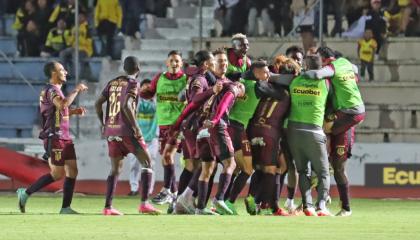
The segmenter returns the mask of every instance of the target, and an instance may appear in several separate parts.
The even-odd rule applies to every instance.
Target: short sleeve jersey
[[[66,140],[70,140],[69,123],[69,109],[70,108],[66,107],[61,110],[56,107],[53,102],[54,98],[58,97],[65,98],[60,88],[54,85],[48,84],[43,89],[40,94],[40,105],[41,121],[41,125],[42,129],[39,135],[39,139],[45,139],[49,137],[54,137],[60,139]]]
[[[134,112],[136,112],[139,95],[139,83],[135,79],[131,79],[124,76],[121,76],[109,82],[102,92],[102,96],[104,96],[107,100],[104,136],[132,136],[134,133],[132,127],[129,122],[122,110],[123,105],[129,95],[134,98],[133,106],[130,106]]]

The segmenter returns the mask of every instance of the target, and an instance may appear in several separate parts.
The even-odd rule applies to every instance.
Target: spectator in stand
[[[102,47],[101,56],[108,56],[112,57],[113,53],[114,37],[117,29],[120,31],[122,23],[122,10],[118,0],[98,0],[95,9],[95,25],[98,34],[100,38]]]
[[[54,9],[49,19],[49,22],[50,26],[55,26],[58,20],[62,18],[65,19],[67,28],[72,29],[74,25],[75,13],[75,0],[62,0]],[[80,11],[85,11],[83,7],[81,6]]]
[[[36,19],[36,21],[38,24],[39,30],[41,37],[41,42],[45,42],[46,39],[49,31],[51,27],[48,23],[52,10],[51,6],[48,4],[48,0],[37,0],[37,4],[38,8],[35,15]]]
[[[364,15],[366,15],[367,10],[369,7],[369,0],[356,0],[354,1],[347,1],[347,3],[345,7],[346,9],[346,17],[348,25],[349,26],[350,26],[357,21]]]
[[[40,51],[42,44],[42,37],[39,30],[38,24],[33,20],[29,20],[22,31],[19,33],[21,38],[22,48],[20,54],[22,56],[33,57],[37,57],[40,55]]]
[[[261,35],[266,36],[273,36],[274,32],[274,25],[270,18],[270,17],[268,13],[269,9],[268,10],[271,1],[269,0],[262,0],[256,1],[252,0],[248,0],[248,6],[249,10],[248,19],[248,28],[247,35],[252,36],[257,36]],[[260,18],[262,22],[263,29],[259,29],[258,25],[258,18]]]
[[[39,35],[39,31],[35,20],[36,18],[36,13],[37,9],[35,3],[29,0],[26,0],[21,7],[17,10],[14,23],[12,27],[18,31],[17,40],[17,48],[19,52],[20,56],[26,56],[33,55],[36,50],[37,50],[39,56],[39,49],[33,49],[40,45],[28,45],[28,43],[36,43]],[[30,26],[27,26],[30,21],[32,22]],[[27,47],[31,46],[30,49]]]
[[[381,0],[371,0],[371,7],[368,12],[367,14],[367,18],[366,22],[365,29],[372,29],[374,38],[375,39],[377,43],[377,47],[376,54],[378,54],[383,44],[384,44],[387,32],[387,24],[384,15],[384,13],[381,7]],[[379,58],[377,57],[375,56],[375,58]]]
[[[314,0],[293,0],[291,7],[291,9],[294,14],[294,25],[298,27],[298,32],[300,32],[302,39],[303,47],[306,52],[310,47],[315,46],[314,37],[314,6],[317,2]]]
[[[79,14],[79,56],[80,62],[84,62],[85,59],[92,56],[93,52],[93,43],[89,29],[86,13],[81,11]],[[76,27],[73,27],[70,38],[69,46],[71,46],[60,52],[59,56],[65,68],[69,70],[68,72],[73,78],[75,73],[74,66],[74,55],[75,51],[74,48],[76,43],[75,38]],[[81,78],[86,78],[90,77],[89,74],[89,69],[88,64],[81,64],[80,73]]]
[[[234,10],[234,8],[239,2],[239,0],[218,0],[216,1],[215,14],[215,18],[219,21],[223,28],[222,31],[221,36],[229,36],[233,34],[232,26],[232,22]]]
[[[411,0],[398,0],[398,5],[401,9],[401,19],[399,33],[400,36],[405,36],[406,30],[408,25],[410,21],[410,17],[412,12],[412,7]]]
[[[166,14],[167,8],[171,6],[170,0],[146,0],[146,4],[147,12],[156,16],[157,17],[162,18],[166,18],[167,12]]]
[[[8,1],[6,0],[0,0],[0,36],[6,35],[6,22],[4,18],[4,16],[8,8]]]
[[[365,79],[365,71],[367,67],[367,69],[369,76],[369,81],[373,81],[374,79],[374,56],[376,51],[377,45],[376,41],[373,38],[373,33],[371,29],[366,29],[364,34],[364,38],[360,39],[358,42],[358,56],[361,62],[361,70],[360,74],[363,80]]]
[[[69,47],[69,45],[71,41],[70,39],[71,35],[70,30],[66,29],[66,23],[64,19],[59,19],[57,23],[57,26],[49,31],[45,45],[41,54],[42,57],[58,57],[60,52]]]
[[[122,17],[123,15],[122,22],[122,32],[127,36],[133,37],[139,39],[141,38],[141,30],[139,26],[140,26],[141,22],[140,16],[145,14],[146,12],[146,0],[120,0],[120,2],[122,10]]]
[[[323,33],[328,36],[328,14],[331,13],[333,14],[335,23],[333,28],[329,36],[334,37],[338,34],[341,38],[341,33],[343,32],[342,25],[342,20],[344,13],[345,4],[345,0],[324,0],[323,17]],[[319,4],[317,4],[315,12],[315,33],[318,37],[319,29]]]
[[[406,36],[420,36],[420,0],[412,0],[412,14],[411,16],[412,20],[407,27],[406,34]]]
[[[291,8],[292,0],[283,0],[281,1],[271,0],[268,9],[271,20],[274,24],[274,32],[280,36],[286,36],[292,30],[293,26],[293,15],[291,11]],[[283,34],[282,32],[283,29]]]

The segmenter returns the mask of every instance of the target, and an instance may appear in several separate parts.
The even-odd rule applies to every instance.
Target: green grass
[[[73,200],[72,208],[84,214],[75,216],[63,216],[57,214],[61,205],[61,196],[33,196],[28,201],[26,214],[19,213],[16,197],[12,195],[2,195],[0,199],[0,240],[52,239],[70,240],[89,239],[110,239],[114,240],[127,239],[145,240],[154,239],[164,240],[191,239],[196,240],[203,239],[216,240],[251,239],[255,240],[266,239],[282,240],[287,239],[310,239],[319,240],[332,239],[336,240],[355,239],[383,240],[388,239],[420,239],[420,201],[398,200],[376,200],[352,199],[353,214],[350,218],[329,217],[318,218],[310,217],[285,217],[249,216],[245,213],[242,200],[237,202],[237,207],[240,212],[240,216],[176,216],[172,215],[146,216],[137,214],[138,198],[119,197],[114,200],[114,206],[127,215],[119,217],[105,217],[100,214],[105,199],[101,196],[87,197],[78,196]],[[333,204],[330,208],[333,213],[338,212],[337,199],[333,199]]]

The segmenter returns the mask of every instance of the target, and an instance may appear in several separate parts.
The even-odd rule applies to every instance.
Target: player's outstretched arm
[[[77,115],[84,116],[87,111],[85,107],[76,107],[78,108],[73,108],[69,109],[69,114],[70,116],[75,115]]]
[[[104,121],[103,112],[103,108],[102,110],[103,103],[105,103],[107,99],[102,95],[100,95],[100,96],[95,103],[95,107],[96,113],[102,127],[104,126]]]
[[[306,71],[302,73],[303,75],[312,79],[321,79],[333,77],[335,73],[334,69],[332,67],[328,65],[318,70],[312,70]]]
[[[61,110],[65,108],[70,106],[73,102],[78,94],[87,90],[88,88],[85,84],[81,83],[79,84],[78,84],[74,90],[65,98],[64,99],[59,96],[55,97],[53,100],[54,106]]]

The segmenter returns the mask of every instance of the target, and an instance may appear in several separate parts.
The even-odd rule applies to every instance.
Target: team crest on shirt
[[[344,155],[345,151],[345,147],[343,146],[337,146],[337,150],[336,150],[338,155],[340,156]]]

